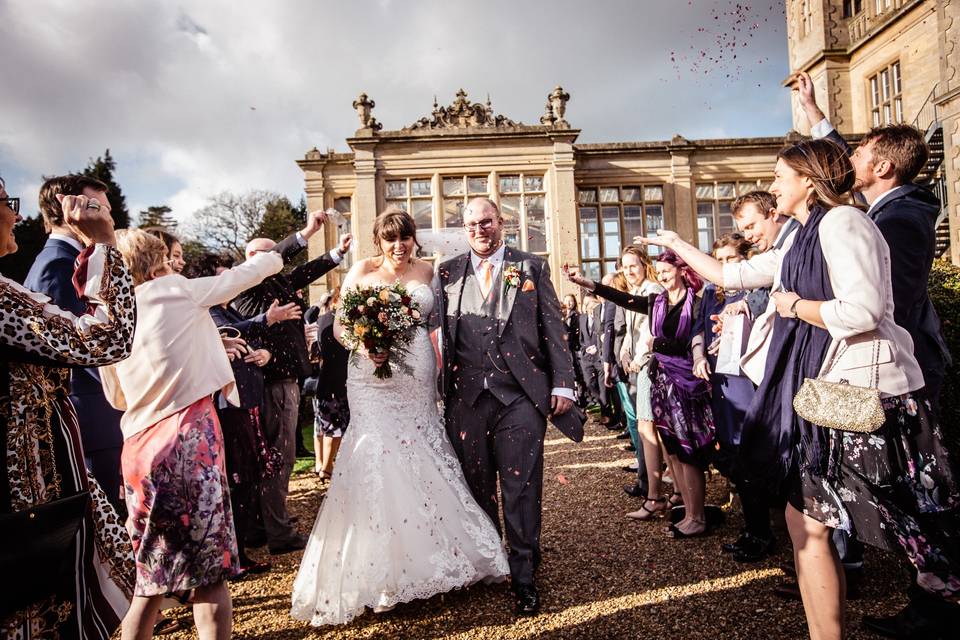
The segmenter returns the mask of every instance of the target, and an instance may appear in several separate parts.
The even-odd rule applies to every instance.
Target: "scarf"
[[[832,339],[828,331],[795,318],[784,318],[776,315],[763,380],[744,419],[741,454],[752,471],[778,481],[785,478],[796,463],[822,477],[827,471],[829,452],[827,431],[797,416],[791,403],[805,378],[817,378]],[[783,258],[781,270],[782,291],[796,292],[803,300],[830,301],[834,296],[820,242],[819,225],[826,213],[822,207],[813,207],[807,222],[799,231],[792,247]]]
[[[659,353],[655,355],[658,366],[671,381],[674,385],[675,391],[682,397],[692,398],[701,396],[709,391],[707,382],[693,375],[693,366],[692,355],[688,349],[685,356],[676,356]],[[663,324],[667,314],[668,296],[666,292],[660,294],[656,297],[653,307],[651,319],[651,330],[654,337],[665,337],[677,340],[689,341],[692,332],[693,322],[693,308],[695,295],[688,289],[682,304],[680,318],[675,336],[664,336]]]

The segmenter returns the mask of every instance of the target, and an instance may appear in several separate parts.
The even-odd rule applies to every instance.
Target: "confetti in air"
[[[780,23],[775,20],[771,22],[770,14],[777,10],[784,11],[783,2],[778,5],[766,3],[767,7],[717,0],[695,33],[688,34],[690,43],[686,49],[671,50],[669,54],[672,67],[677,79],[681,79],[684,74],[726,81],[736,81],[751,73],[756,65],[769,64],[769,57],[755,53],[752,46],[755,34],[759,37],[761,30],[780,31]],[[688,0],[688,7],[694,7],[694,0]],[[704,3],[698,1],[699,9]]]

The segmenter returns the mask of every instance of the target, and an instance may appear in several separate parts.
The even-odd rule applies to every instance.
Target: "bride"
[[[395,367],[393,377],[379,380],[372,373],[385,356],[368,356],[349,370],[347,386],[351,420],[343,440],[331,484],[312,531],[294,584],[291,616],[316,626],[347,623],[369,607],[380,613],[399,603],[424,598],[481,581],[501,581],[510,572],[497,528],[472,497],[455,454],[447,438],[436,401],[436,358],[427,330],[419,327],[405,357],[410,373]],[[342,289],[402,281],[427,318],[433,308],[432,265],[415,257],[416,223],[408,213],[391,207],[374,221],[374,238],[379,256],[355,263],[342,285]],[[340,326],[333,328],[339,339]]]

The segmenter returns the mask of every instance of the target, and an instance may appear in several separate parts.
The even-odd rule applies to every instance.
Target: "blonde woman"
[[[125,412],[120,424],[125,439],[121,460],[129,516],[127,526],[132,538],[137,568],[135,598],[123,623],[123,640],[150,638],[155,617],[165,595],[174,594],[191,602],[200,638],[229,639],[232,621],[231,599],[225,581],[239,572],[240,565],[226,474],[223,437],[211,395],[220,390],[233,405],[240,404],[232,369],[209,308],[227,302],[283,267],[280,255],[272,251],[262,252],[242,264],[213,277],[188,279],[172,271],[164,241],[142,230],[118,231],[117,246],[134,279],[138,319],[130,358],[101,370],[106,396],[113,406]]]

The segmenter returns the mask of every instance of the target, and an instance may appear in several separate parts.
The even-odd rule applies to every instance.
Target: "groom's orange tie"
[[[485,300],[488,296],[492,287],[492,276],[493,266],[487,259],[481,259],[479,264],[480,270],[480,286],[482,294]]]

